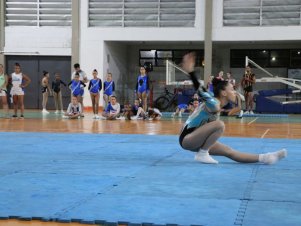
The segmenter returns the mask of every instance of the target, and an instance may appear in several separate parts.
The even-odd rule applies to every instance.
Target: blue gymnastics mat
[[[0,219],[16,218],[25,220],[38,219],[45,221],[70,222],[79,222],[89,224],[115,225],[121,223],[128,225],[211,225],[218,226],[237,225],[252,226],[256,225],[291,226],[301,224],[301,165],[301,140],[241,138],[222,138],[221,141],[239,150],[256,153],[273,151],[284,147],[288,149],[289,157],[275,165],[249,164],[240,164],[223,157],[215,157],[220,163],[216,165],[201,164],[193,160],[193,153],[182,150],[178,144],[178,136],[87,134],[18,133],[0,133]]]

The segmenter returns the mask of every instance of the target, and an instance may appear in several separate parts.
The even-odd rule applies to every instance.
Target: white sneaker
[[[200,149],[199,153],[198,151],[197,154],[195,156],[195,160],[203,163],[210,164],[218,164],[218,161],[217,161],[210,156],[208,151]]]
[[[172,112],[171,117],[175,117],[175,113],[173,113]]]
[[[43,109],[42,112],[44,114],[49,114],[49,112],[45,109]]]
[[[138,118],[138,116],[132,116],[131,119],[133,120],[137,120]]]
[[[99,115],[95,115],[95,119],[100,119]]]
[[[58,114],[59,114],[59,111],[57,110],[53,113]]]
[[[245,111],[244,113],[245,115],[249,115],[250,112],[249,111]]]
[[[125,117],[123,116],[121,116],[115,119],[119,120],[125,120]]]
[[[62,118],[64,119],[68,119],[69,117],[65,115],[63,115]]]
[[[99,116],[99,119],[104,120],[106,120],[106,117],[102,116]]]
[[[255,114],[254,113],[252,110],[248,113],[251,115]]]
[[[62,110],[59,112],[62,114],[66,113]]]
[[[238,118],[242,118],[244,113],[243,110],[241,110],[238,116]]]

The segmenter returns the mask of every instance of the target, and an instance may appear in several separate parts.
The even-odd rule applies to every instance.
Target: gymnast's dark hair
[[[222,80],[215,78],[212,81],[213,89],[214,97],[219,97],[221,91],[226,89],[226,87],[229,83],[228,81]]]
[[[49,73],[47,71],[43,71],[43,76],[45,76]]]

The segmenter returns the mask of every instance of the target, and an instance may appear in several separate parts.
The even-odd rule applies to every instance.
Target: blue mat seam
[[[235,220],[234,225],[243,225],[243,221],[246,213],[249,201],[250,201],[251,195],[257,174],[259,170],[259,165],[254,165],[251,175],[243,195],[243,199],[242,199],[238,210],[236,219]]]

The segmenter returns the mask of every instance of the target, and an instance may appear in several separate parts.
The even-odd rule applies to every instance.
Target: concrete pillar
[[[204,64],[205,62],[204,71],[204,79],[205,87],[208,82],[210,77],[209,77],[212,73],[212,23],[213,5],[213,1],[211,0],[206,0],[205,5],[205,26],[204,49]]]
[[[0,64],[4,65],[5,67],[5,56],[3,52],[1,51],[4,51],[5,41],[5,1],[0,1]]]
[[[80,63],[79,60],[80,42],[80,1],[78,0],[72,0],[72,40],[71,51],[72,55],[71,60],[71,67],[72,65],[71,71],[73,71],[73,65],[76,63]]]

